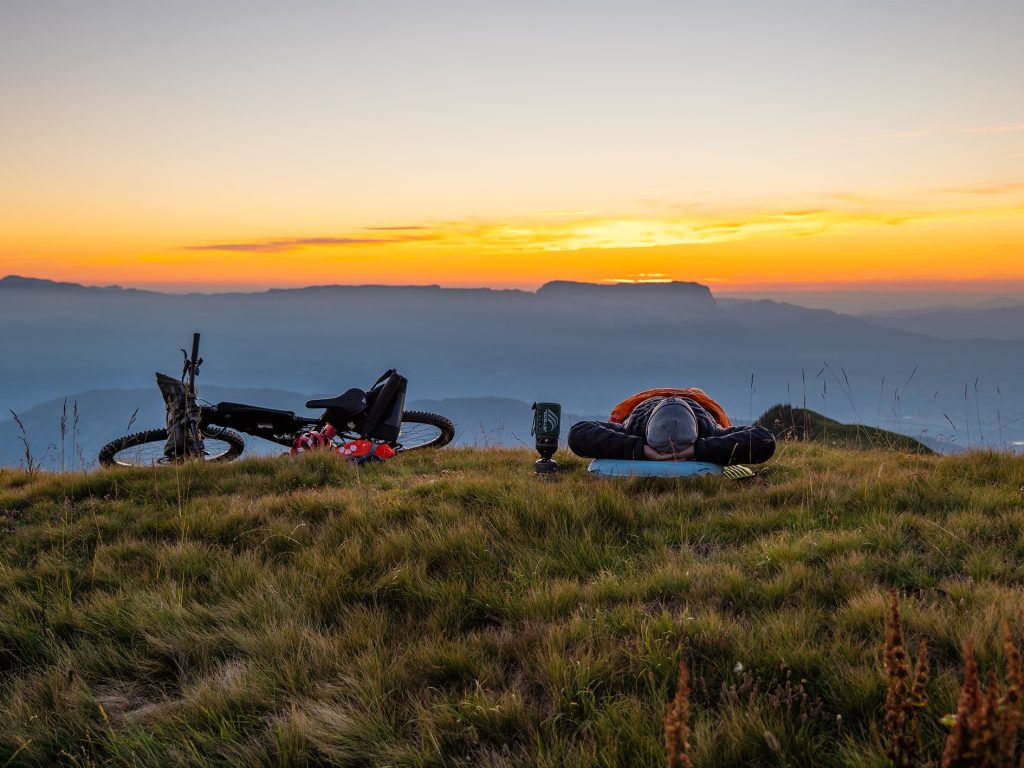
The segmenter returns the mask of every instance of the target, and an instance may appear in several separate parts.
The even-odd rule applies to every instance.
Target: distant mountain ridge
[[[147,293],[152,292],[138,289],[127,289],[116,285],[106,286],[86,286],[77,283],[57,281],[47,279],[28,277],[17,275],[8,275],[0,279],[0,290],[4,291],[15,290],[85,291],[123,292],[130,291],[138,293]]]
[[[972,339],[1024,340],[1024,304],[1014,306],[978,309],[965,309],[959,308],[922,312],[876,313],[861,316],[864,321],[874,325],[949,339],[967,340]]]

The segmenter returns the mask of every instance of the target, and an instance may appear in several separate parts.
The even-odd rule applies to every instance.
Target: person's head
[[[696,418],[688,402],[681,398],[666,398],[653,409],[648,420],[646,430],[646,443],[661,453],[674,453],[684,450],[695,442],[698,435]]]

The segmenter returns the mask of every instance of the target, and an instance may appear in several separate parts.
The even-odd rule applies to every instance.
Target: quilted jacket
[[[775,448],[775,436],[764,427],[750,426],[721,427],[713,416],[699,403],[689,398],[684,398],[689,402],[696,418],[698,427],[698,437],[694,445],[694,460],[724,465],[763,463],[773,455]],[[583,457],[643,460],[647,423],[654,408],[666,398],[657,396],[648,398],[635,407],[623,423],[592,421],[577,422],[570,430],[567,443],[573,452]]]

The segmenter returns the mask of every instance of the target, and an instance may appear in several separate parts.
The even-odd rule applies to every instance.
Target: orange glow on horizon
[[[586,211],[555,211],[517,219],[488,221],[475,219],[347,229],[329,234],[213,237],[206,226],[186,236],[146,235],[143,227],[122,230],[117,237],[81,226],[63,228],[60,236],[39,237],[37,226],[25,221],[0,248],[0,272],[84,283],[200,290],[246,290],[326,284],[436,284],[455,287],[533,288],[553,278],[593,282],[635,282],[696,281],[726,292],[786,286],[810,290],[835,290],[858,285],[922,285],[935,282],[954,287],[1024,280],[1024,209],[1017,184],[982,193],[959,190],[960,197],[946,195],[944,207],[868,204],[858,200],[833,206],[699,216],[599,215]],[[986,205],[970,204],[973,197],[984,197]]]

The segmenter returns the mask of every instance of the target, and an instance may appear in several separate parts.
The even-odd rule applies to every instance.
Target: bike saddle
[[[349,414],[355,414],[363,411],[367,408],[366,394],[362,389],[352,388],[335,397],[307,401],[306,407],[312,409],[326,409],[340,411]]]

